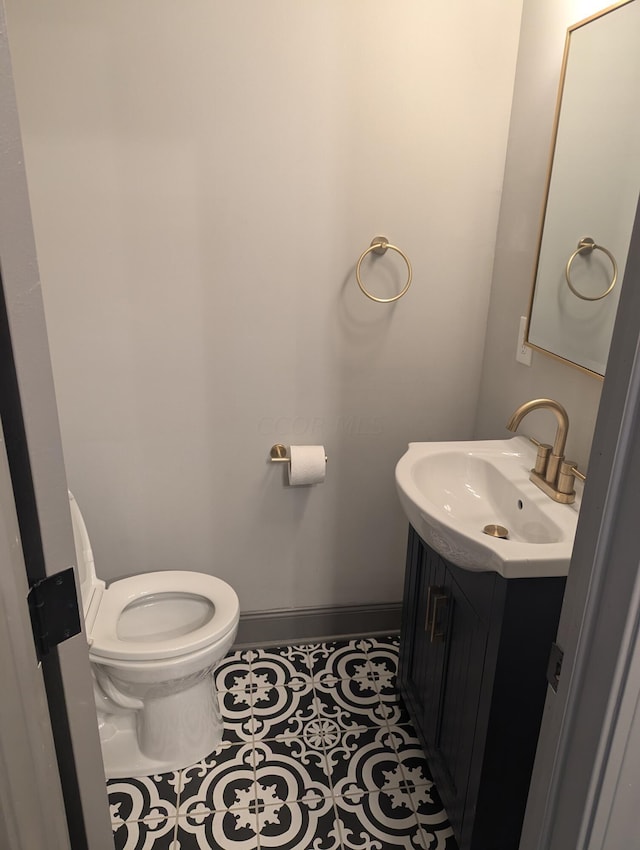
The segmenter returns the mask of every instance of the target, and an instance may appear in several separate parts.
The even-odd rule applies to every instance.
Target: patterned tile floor
[[[220,747],[196,765],[164,775],[108,781],[108,790],[115,846],[119,850],[261,850],[268,847],[295,850],[386,850],[391,847],[412,850],[455,850],[456,845],[417,738],[395,688],[398,639],[394,636],[230,653],[215,672],[226,732]]]

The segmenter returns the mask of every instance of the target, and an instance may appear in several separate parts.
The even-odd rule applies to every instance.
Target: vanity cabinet
[[[517,850],[547,688],[546,671],[552,643],[555,639],[565,585],[564,577],[505,579],[494,572],[474,572],[455,567],[429,548],[411,526],[408,543],[400,653],[399,690],[421,739],[429,765],[461,850]]]

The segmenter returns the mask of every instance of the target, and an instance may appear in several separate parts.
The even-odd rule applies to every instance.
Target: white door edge
[[[0,668],[2,672],[2,695],[0,699],[0,796],[3,816],[0,820],[0,846],[17,850],[31,850],[45,847],[49,850],[69,850],[70,845],[45,688],[35,650],[27,600],[28,587],[4,442],[0,433],[0,596]]]

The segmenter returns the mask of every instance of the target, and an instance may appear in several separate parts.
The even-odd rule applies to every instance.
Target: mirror
[[[640,0],[627,0],[569,28],[567,34],[556,116],[555,132],[527,331],[528,344],[599,377],[604,375],[640,186]]]

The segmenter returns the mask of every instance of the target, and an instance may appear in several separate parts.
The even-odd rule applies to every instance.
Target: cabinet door
[[[424,694],[423,716],[422,723],[427,746],[427,756],[437,748],[442,715],[442,694],[443,682],[446,666],[448,628],[450,623],[449,592],[445,586],[446,578],[446,569],[442,560],[428,548],[424,548],[425,606],[422,627],[422,638],[424,646],[424,668],[422,685]]]
[[[446,618],[444,591],[446,572],[443,562],[423,544],[417,534],[412,530],[409,541],[407,575],[405,590],[404,617],[400,664],[400,681],[403,693],[413,721],[419,728],[428,753],[434,749],[440,720],[442,679],[444,670]]]
[[[445,587],[449,595],[449,631],[447,641],[447,661],[442,692],[442,699],[436,747],[439,766],[437,782],[442,795],[446,800],[447,813],[458,836],[462,822],[470,813],[465,810],[471,762],[473,751],[488,635],[487,628],[448,570]]]
[[[423,568],[422,543],[412,527],[409,527],[403,603],[398,680],[402,695],[414,724],[421,727],[420,721],[422,717],[424,697],[417,683],[420,678],[421,639],[418,624],[424,607],[422,600]]]

